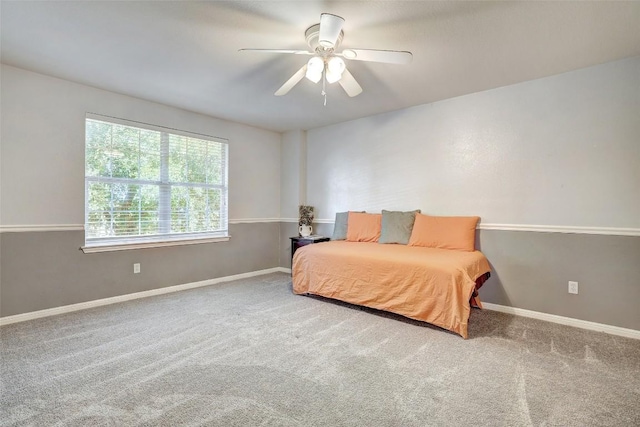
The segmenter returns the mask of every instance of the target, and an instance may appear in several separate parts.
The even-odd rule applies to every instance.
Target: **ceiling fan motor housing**
[[[341,30],[335,43],[332,48],[326,48],[320,45],[319,42],[320,24],[315,24],[307,29],[305,32],[305,38],[308,45],[311,49],[319,53],[324,52],[329,53],[338,48],[344,36],[344,32]]]

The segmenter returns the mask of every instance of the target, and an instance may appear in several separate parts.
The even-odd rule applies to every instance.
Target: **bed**
[[[297,294],[312,294],[398,314],[435,325],[454,332],[466,338],[471,305],[480,306],[477,290],[489,276],[490,268],[486,257],[480,251],[463,251],[402,245],[344,241],[330,241],[302,247],[296,251],[292,264],[293,291]]]

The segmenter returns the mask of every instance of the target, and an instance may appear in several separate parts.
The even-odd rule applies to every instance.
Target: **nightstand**
[[[290,237],[291,243],[291,261],[293,260],[294,252],[299,248],[311,244],[323,242],[330,241],[331,238],[317,235],[313,235],[306,237],[299,237],[301,236]]]

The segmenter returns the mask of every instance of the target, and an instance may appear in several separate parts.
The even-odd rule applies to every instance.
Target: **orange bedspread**
[[[427,322],[460,334],[463,338],[467,338],[467,326],[470,313],[470,301],[478,277],[490,271],[488,261],[480,251],[468,252],[390,244],[332,241],[304,246],[296,251],[292,267],[293,290],[297,294],[309,293],[399,314],[410,318]]]

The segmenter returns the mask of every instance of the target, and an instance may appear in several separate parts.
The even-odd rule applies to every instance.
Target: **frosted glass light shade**
[[[333,83],[340,80],[345,69],[345,63],[341,58],[337,57],[331,57],[327,62],[326,78],[328,83]]]
[[[317,72],[309,68],[308,67],[305,76],[306,78],[314,83],[318,83],[322,77],[322,71]]]
[[[307,69],[310,70],[317,72],[321,72],[324,68],[324,62],[322,58],[315,56],[311,58],[310,58],[307,64]]]
[[[344,72],[345,68],[345,64],[343,60],[341,58],[337,57],[333,57],[328,60],[327,65],[328,71],[340,75]]]
[[[341,74],[333,72],[329,70],[327,70],[326,73],[326,79],[328,83],[334,83],[340,80],[341,78]]]
[[[318,57],[313,57],[309,59],[307,65],[307,69],[305,75],[307,79],[317,84],[322,77],[322,73],[324,69],[324,62],[322,58]]]

